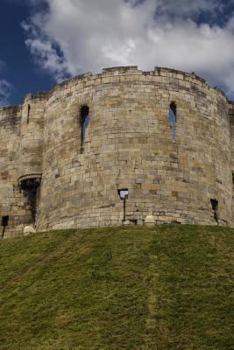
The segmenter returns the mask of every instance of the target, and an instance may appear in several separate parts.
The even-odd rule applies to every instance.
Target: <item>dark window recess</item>
[[[219,220],[218,207],[218,200],[216,199],[210,199],[211,206],[213,211],[213,215],[215,220],[217,224],[219,224]]]
[[[37,212],[37,201],[39,188],[40,184],[40,180],[37,178],[31,178],[33,179],[28,179],[22,180],[20,184],[20,188],[23,192],[23,193],[27,200],[27,204],[28,204],[30,208],[32,221],[31,223],[35,223],[36,222]]]
[[[7,226],[8,226],[9,218],[9,216],[2,216],[1,221],[2,230],[1,234],[1,238],[4,238],[5,231]]]
[[[234,186],[234,172],[232,172],[232,182]]]
[[[176,141],[176,130],[177,114],[177,107],[175,101],[173,101],[170,103],[168,115],[168,119],[170,126],[172,129],[172,137],[174,144]]]
[[[82,105],[80,109],[80,116],[81,134],[81,152],[82,154],[84,150],[85,132],[88,126],[89,122],[89,109],[88,105]]]
[[[1,226],[5,227],[8,226],[9,218],[9,216],[2,216],[1,222]]]
[[[29,122],[30,112],[31,108],[30,104],[28,104],[27,115],[27,125]]]

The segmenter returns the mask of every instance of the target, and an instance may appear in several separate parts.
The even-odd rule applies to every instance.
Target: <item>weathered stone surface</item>
[[[145,225],[150,227],[154,226],[156,221],[154,216],[152,215],[147,215],[145,219]]]
[[[24,236],[26,236],[36,232],[35,228],[32,226],[25,226],[23,232]]]
[[[37,231],[49,229],[121,225],[123,220],[123,203],[119,198],[117,190],[126,187],[130,192],[126,204],[126,219],[131,223],[143,223],[149,213],[153,215],[157,224],[167,222],[213,224],[232,225],[234,208],[232,202],[234,162],[234,103],[227,100],[222,92],[209,86],[205,81],[194,74],[189,74],[170,69],[158,68],[151,72],[143,72],[134,67],[118,67],[104,70],[102,74],[87,74],[58,85],[48,93],[27,96],[22,106],[0,108],[0,217],[9,216],[9,223],[5,230],[4,238],[23,232],[25,226],[35,225]],[[82,154],[81,145],[80,108],[83,103],[90,107],[90,119]],[[167,117],[170,101],[175,101],[177,105],[177,115],[176,144],[172,139],[172,132]],[[215,216],[210,199],[218,200],[218,220]]]

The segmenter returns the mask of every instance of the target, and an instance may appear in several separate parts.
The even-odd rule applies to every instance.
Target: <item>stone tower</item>
[[[232,205],[234,160],[234,103],[229,101],[222,92],[209,86],[205,81],[194,74],[163,68],[157,68],[150,72],[142,72],[136,66],[105,68],[101,74],[86,74],[57,85],[52,91],[34,96],[27,96],[22,106],[12,107],[4,107],[0,109],[0,214],[2,234],[6,237],[23,232],[25,226],[33,225],[37,231],[62,228],[91,227],[121,225],[124,218],[126,223],[142,224],[149,215],[155,224],[175,222],[180,223],[232,225],[233,221]],[[176,138],[174,141],[168,117],[169,106],[173,100],[176,104]],[[88,111],[89,123],[85,129],[83,144],[81,139],[82,131],[81,114],[82,108]],[[120,190],[128,191],[128,198],[125,202],[119,198]]]

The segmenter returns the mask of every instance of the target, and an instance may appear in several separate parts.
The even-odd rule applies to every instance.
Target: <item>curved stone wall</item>
[[[85,227],[115,225],[121,224],[123,217],[123,203],[119,198],[117,190],[125,187],[130,191],[126,204],[126,219],[134,223],[145,219],[147,215],[153,214],[157,223],[171,222],[186,223],[217,224],[210,200],[218,201],[218,219],[220,224],[232,224],[232,185],[229,104],[225,96],[219,91],[208,86],[206,82],[195,75],[157,67],[153,72],[143,72],[134,67],[118,67],[104,70],[102,74],[81,76],[58,86],[49,94],[45,107],[41,198],[40,203],[38,229],[69,227]],[[90,107],[90,123],[87,130],[83,154],[80,148],[80,131],[79,110],[84,103]],[[177,105],[177,136],[176,143],[172,143],[172,133],[167,117],[170,101],[175,101]]]
[[[133,66],[104,69],[101,74],[93,75],[89,73],[58,85],[52,91],[34,96],[26,96],[23,106],[0,108],[0,133],[1,137],[0,152],[0,221],[8,225],[4,230],[4,235],[9,236],[22,232],[27,225],[34,225],[38,231],[49,229],[121,225],[125,215],[125,223],[142,224],[148,217],[156,223],[188,223],[233,225],[233,205],[234,103],[229,101],[222,92],[209,86],[206,81],[195,75],[164,68],[157,68],[150,72],[143,72]],[[172,138],[172,131],[168,119],[169,104],[174,100],[177,104],[176,143]],[[83,105],[88,105],[90,121],[85,133],[85,141],[81,146],[81,121],[80,110]],[[118,189],[128,189],[128,197],[125,203],[119,198]]]
[[[24,226],[28,221],[30,214],[24,197],[18,188],[17,181],[19,174],[19,167],[20,133],[22,109],[21,106],[14,106],[10,107],[6,107],[0,108],[0,187],[0,238],[12,236],[22,231]],[[5,222],[7,223],[7,228],[2,225]]]
[[[40,96],[38,94],[34,99],[32,95],[28,95],[26,98],[22,107],[22,115],[20,133],[21,137],[20,138],[19,166],[19,178],[33,174],[41,174],[42,170],[41,166],[42,160],[43,136],[44,114],[44,95]]]

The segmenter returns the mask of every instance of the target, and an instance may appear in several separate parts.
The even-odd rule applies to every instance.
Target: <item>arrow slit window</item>
[[[80,116],[81,134],[81,153],[83,153],[84,149],[84,145],[86,134],[87,129],[89,124],[90,119],[89,114],[89,108],[87,104],[85,104],[81,106],[80,111]]]

